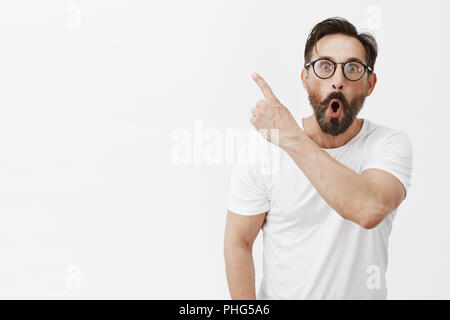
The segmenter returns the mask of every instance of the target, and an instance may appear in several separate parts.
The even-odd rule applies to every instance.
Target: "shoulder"
[[[370,145],[374,146],[394,144],[395,145],[401,145],[405,147],[412,148],[412,144],[408,134],[401,130],[388,127],[389,126],[382,125],[371,121],[367,121],[369,122],[369,126],[367,138]]]

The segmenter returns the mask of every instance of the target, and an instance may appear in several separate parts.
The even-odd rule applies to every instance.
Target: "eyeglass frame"
[[[363,78],[367,71],[370,72],[368,73],[373,72],[373,69],[365,64],[358,60],[353,59],[346,62],[335,62],[328,58],[320,58],[313,61],[309,62],[304,65],[305,68],[312,66],[314,73],[318,78],[323,79],[328,79],[332,77],[335,73],[337,69],[337,65],[341,63],[341,66],[344,77],[350,81],[358,81]],[[349,79],[346,75],[344,71],[344,68],[347,63],[351,63],[352,62],[357,62],[364,66],[364,71],[360,78],[359,78],[355,80]],[[325,78],[323,78],[318,75],[317,74],[315,70],[314,65],[318,60],[326,60],[332,63],[334,67],[333,71],[331,75]]]

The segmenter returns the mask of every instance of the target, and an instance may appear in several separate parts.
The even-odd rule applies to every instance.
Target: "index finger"
[[[253,80],[255,81],[262,92],[264,96],[268,101],[275,102],[279,102],[275,95],[273,93],[270,87],[260,75],[256,73],[253,73],[252,76]]]

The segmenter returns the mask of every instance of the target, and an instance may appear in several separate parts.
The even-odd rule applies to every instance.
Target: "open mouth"
[[[335,118],[339,117],[340,114],[342,109],[342,103],[337,99],[332,99],[330,102],[329,111],[330,109],[330,116]]]

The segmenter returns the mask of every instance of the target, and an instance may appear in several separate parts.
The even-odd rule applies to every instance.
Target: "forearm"
[[[255,287],[255,272],[251,246],[245,246],[229,245],[225,244],[225,263],[227,279],[231,298],[234,300],[256,300]]]
[[[370,184],[360,174],[340,163],[323,150],[312,140],[306,134],[302,134],[299,138],[284,149],[311,182],[322,197],[332,208],[344,218],[355,222],[361,225],[364,225],[370,214],[378,209],[379,201],[377,201],[375,192],[370,188]]]

